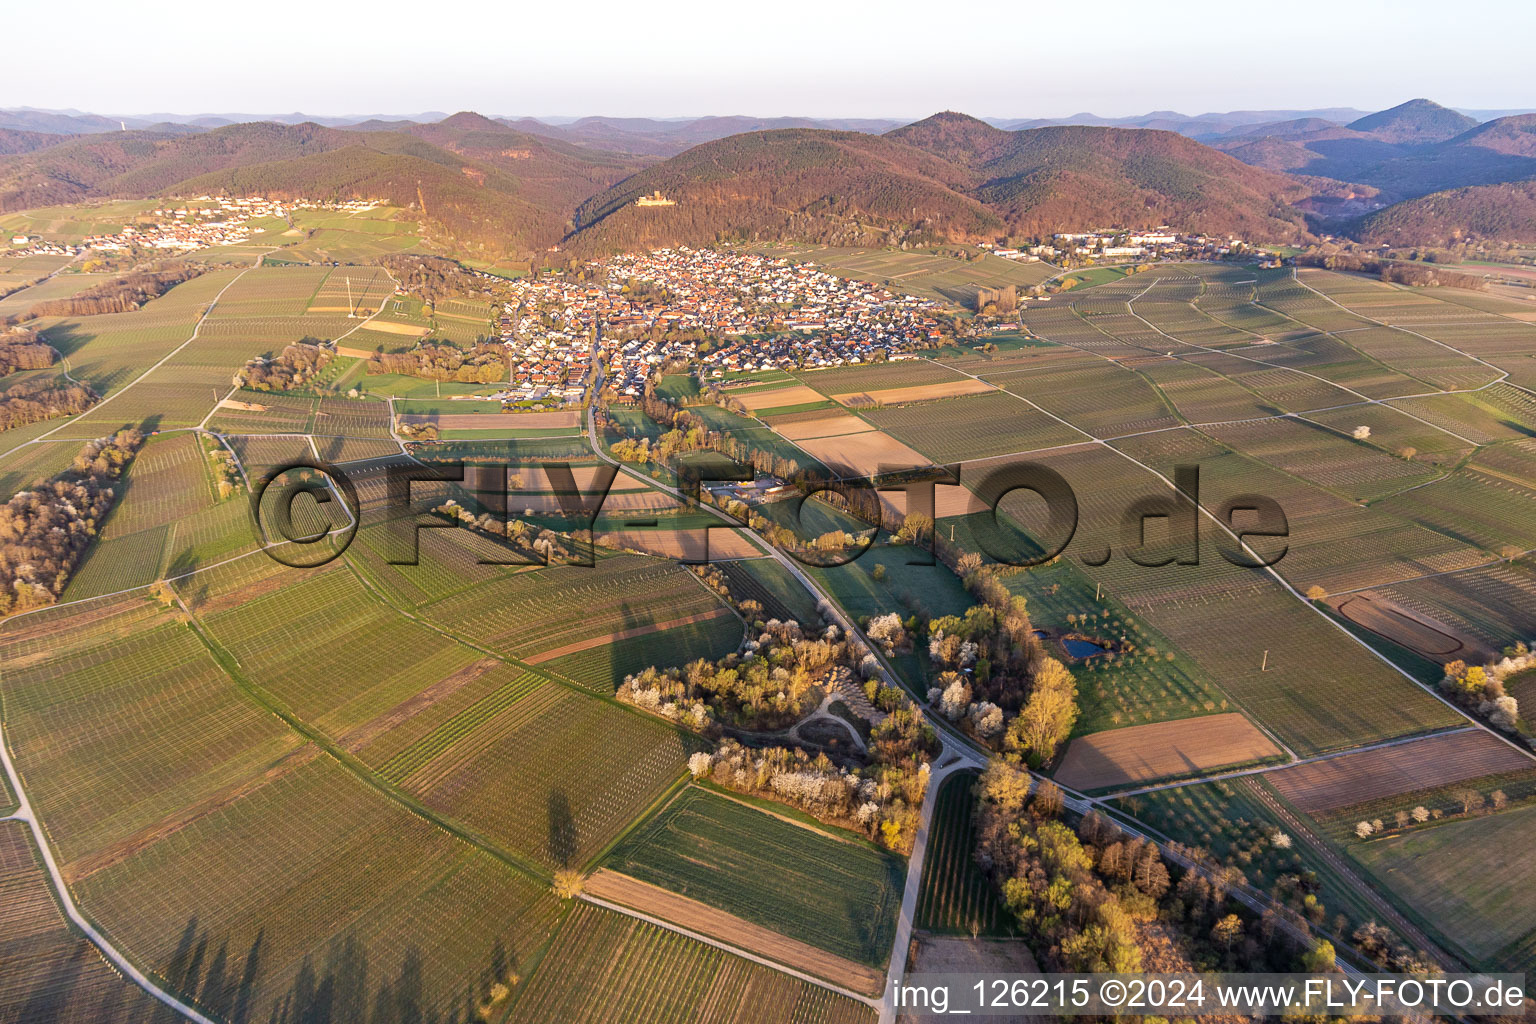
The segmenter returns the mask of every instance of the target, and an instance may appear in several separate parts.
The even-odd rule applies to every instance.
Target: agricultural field
[[[975,798],[972,791],[978,776],[973,772],[957,772],[944,780],[937,797],[914,924],[924,931],[940,934],[1012,935],[1015,930],[992,882],[981,872],[972,855],[975,845]]]
[[[1081,570],[1066,560],[1032,568],[1004,573],[1001,580],[1011,593],[1025,597],[1032,622],[1041,633],[1047,651],[1071,664],[1078,678],[1079,715],[1073,735],[1084,735],[1120,727],[1229,711],[1229,701],[1202,666],[1141,618],[1101,591]],[[1061,643],[1066,636],[1098,642],[1107,652],[1076,660]]]
[[[0,317],[20,316],[27,313],[35,304],[51,300],[69,298],[111,278],[106,275],[73,272],[57,273],[51,277],[44,276],[51,273],[47,264],[33,264],[27,269],[3,270],[14,265],[11,261],[0,262],[0,307]]]
[[[1402,902],[1408,913],[1462,952],[1471,964],[1484,969],[1529,971],[1536,962],[1536,884],[1536,850],[1528,840],[1536,823],[1536,805],[1465,820],[1457,820],[1351,847],[1349,853]]]
[[[596,636],[612,635],[683,617],[713,612],[722,605],[687,570],[672,562],[632,554],[600,558],[595,567],[557,567],[491,581],[424,606],[422,612],[427,618],[479,643],[518,658],[535,657]]]
[[[0,941],[0,954],[7,968],[0,978],[0,1018],[20,1024],[109,1024],[138,1021],[167,1022],[180,1019],[106,962],[97,949],[67,921],[58,907],[25,823],[20,821],[0,821]]]
[[[193,630],[139,595],[62,607],[8,623],[0,638],[8,668],[3,682],[8,735],[73,896],[93,920],[176,990],[222,1016],[241,1003],[266,1010],[303,992],[306,968],[343,972],[368,995],[404,975],[420,977],[422,1004],[443,1009],[460,1001],[497,963],[530,953],[548,939],[557,905],[541,884],[409,810],[304,740],[233,681]],[[227,961],[189,965],[185,950],[198,943],[226,951]],[[224,971],[249,977],[242,993],[222,988]],[[234,574],[225,585],[251,584]]]
[[[655,719],[526,674],[509,680],[451,715],[434,708],[425,720],[405,723],[415,740],[385,759],[389,746],[381,742],[362,755],[384,777],[435,810],[460,821],[526,860],[549,869],[581,866],[592,858],[682,776],[685,761],[698,742]]]
[[[1335,853],[1309,832],[1304,833],[1279,815],[1265,783],[1251,776],[1168,788],[1115,801],[1112,808],[1150,826],[1157,834],[1202,852],[1216,864],[1240,873],[1241,880],[1259,892],[1271,891],[1281,875],[1294,874],[1313,878],[1314,895],[1325,912],[1318,929],[1343,944],[1354,927],[1372,920],[1387,924],[1375,897],[1363,890],[1363,883],[1348,870],[1347,861],[1334,862]],[[1348,923],[1342,932],[1335,927],[1335,915],[1342,914]]]
[[[603,866],[720,909],[761,926],[854,961],[878,967],[888,958],[906,868],[901,858],[856,839],[835,837],[690,785],[658,814],[630,834],[604,859]]]
[[[1174,427],[1181,423],[1168,402],[1148,377],[1136,371],[1130,363],[1118,364],[1087,354],[1052,348],[1017,357],[962,364],[964,368],[1062,418],[1084,432],[1101,437]],[[1115,393],[1116,400],[1109,404],[1102,399],[1106,391]]]
[[[1215,538],[1206,533],[1200,565],[1143,566],[1127,558],[1121,517],[1136,501],[1167,494],[1169,487],[1137,462],[1171,477],[1175,464],[1199,463],[1202,474],[1202,495],[1277,492],[1291,519],[1291,541],[1307,536],[1297,524],[1295,508],[1285,493],[1252,476],[1254,463],[1210,458],[1211,443],[1185,431],[1163,433],[1122,445],[1136,462],[1100,447],[1084,446],[1033,456],[1033,460],[1059,472],[1077,492],[1081,520],[1066,557],[1108,562],[1081,566],[1093,582],[1189,655],[1240,709],[1276,733],[1294,750],[1317,752],[1454,724],[1457,716],[1348,638],[1270,577],[1230,564],[1210,549]],[[1001,506],[1008,519],[1029,524],[1031,498],[1008,498]],[[1371,554],[1337,542],[1318,549],[1371,566]],[[1157,542],[1147,554],[1157,556],[1164,542]],[[1321,661],[1305,652],[1329,652]],[[1288,570],[1291,554],[1279,566]]]
[[[718,566],[725,575],[731,590],[738,600],[756,600],[762,607],[765,616],[810,625],[819,621],[815,600],[804,588],[778,561],[769,557],[722,561]]]
[[[1078,790],[1098,790],[1252,764],[1282,757],[1282,751],[1247,719],[1233,712],[1205,717],[1128,727],[1079,737],[1071,742],[1054,777],[1063,784]]]
[[[1074,443],[1084,439],[1084,434],[1010,394],[995,393],[868,410],[863,416],[886,432],[940,464],[974,460]]]
[[[1532,768],[1533,762],[1514,747],[1482,731],[1472,729],[1442,734],[1392,746],[1376,748],[1269,772],[1268,780],[1291,804],[1310,814],[1373,801],[1401,793],[1440,788],[1485,776]]]
[[[722,608],[718,613],[712,613],[673,625],[659,624],[661,628],[640,627],[646,631],[619,639],[602,638],[581,642],[583,648],[538,661],[545,670],[601,695],[611,695],[627,676],[650,666],[665,665],[698,658],[717,659],[739,648],[743,639],[743,625],[737,617]]]
[[[803,372],[798,376],[813,392],[829,397],[845,394],[870,393],[877,396],[880,391],[904,389],[919,386],[960,383],[966,379],[963,375],[943,365],[926,360],[907,360],[841,367]]]
[[[923,695],[938,675],[920,624],[977,603],[954,572],[823,499],[805,504],[802,534],[846,530],[870,544],[851,564],[803,567],[812,590],[737,527],[708,538],[719,577],[677,564],[702,551],[710,516],[623,474],[594,526],[595,565],[533,564],[484,528],[412,530],[445,497],[482,512],[477,488],[521,477],[510,511],[531,531],[572,529],[545,462],[571,461],[583,497],[600,471],[575,412],[503,414],[490,386],[367,373],[370,353],[433,338],[462,346],[491,330],[496,303],[401,295],[383,268],[347,263],[419,244],[402,211],[381,210],[263,225],[278,251],[262,266],[247,247],[199,255],[213,269],[130,312],[37,321],[67,361],[47,371],[91,383],[106,399],[86,414],[15,428],[0,443],[2,498],[62,472],[86,440],[134,423],[148,434],[58,605],[0,620],[3,737],[73,902],[137,965],[217,1020],[322,1019],[327,992],[363,1007],[408,998],[426,1020],[758,1022],[769,1004],[801,1024],[873,1022],[875,995],[897,936],[907,861],[796,811],[734,798],[689,777],[688,758],[713,740],[614,698],[626,674],[740,651],[761,617],[824,630],[823,594],[858,624],[891,612],[919,621],[914,645],[889,659],[906,690]],[[883,465],[963,464],[962,484],[939,490],[936,533],[962,552],[979,552],[991,516],[968,486],[1014,460],[1053,468],[1074,488],[1081,521],[1062,558],[1030,568],[992,564],[1005,591],[1024,599],[1041,647],[1073,672],[1077,712],[1070,740],[1045,769],[1073,790],[1102,793],[1122,823],[1203,852],[1263,894],[1300,873],[1313,926],[1339,943],[1369,919],[1490,968],[1536,966],[1532,889],[1536,762],[1428,692],[1452,657],[1479,664],[1535,634],[1536,327],[1496,294],[1398,288],[1356,275],[1220,264],[1073,273],[1081,284],[1021,310],[1021,323],[913,357],[812,370],[670,371],[656,394],[684,404],[702,400],[695,371],[742,405],[689,404],[696,420],[773,456],[867,476]],[[0,830],[0,918],[27,941],[0,982],[0,1018],[153,1019],[154,1008],[64,922],[21,822]],[[246,496],[207,455],[231,452],[243,484],[294,458],[344,463],[363,500],[355,543],[323,568],[288,569],[258,550]],[[1013,936],[1012,917],[973,860],[973,772],[937,786],[913,924],[931,936]],[[968,304],[982,288],[1043,282],[1056,268],[928,253],[810,248],[792,254],[887,288]],[[1231,539],[1207,516],[1194,515],[1199,559],[1182,558],[1180,520],[1136,526],[1139,507],[1177,508],[1168,481],[1195,464],[1205,513],[1240,495],[1267,495],[1285,510],[1285,536],[1250,536],[1254,549],[1283,553],[1273,572],[1230,565]],[[339,355],[292,392],[232,387],[237,369],[303,338],[337,342]],[[417,486],[410,513],[386,507],[385,467],[411,461],[476,463],[479,482]],[[129,206],[0,217],[16,231],[58,223],[82,235]],[[999,509],[1030,551],[1043,545],[1039,498],[1017,491]],[[0,315],[95,283],[72,269],[0,300]],[[57,260],[0,262],[0,292],[60,270]],[[1536,684],[1527,673],[1505,684],[1527,708],[1515,742],[1528,740]],[[663,429],[634,408],[613,408],[612,422],[653,440]],[[862,695],[830,707],[872,745]],[[440,429],[435,443],[396,442],[400,423]],[[341,504],[308,505],[314,524],[342,525]],[[796,504],[770,502],[753,511],[786,526]],[[79,994],[63,992],[53,960],[75,974]]]
[[[519,988],[510,1018],[515,1024],[600,1024],[617,1019],[673,1024],[751,1024],[762,1019],[763,1007],[775,1007],[775,1016],[801,1024],[873,1024],[876,1010],[862,1003],[667,930],[596,906],[581,904],[565,920],[533,978]]]
[[[26,434],[43,434],[56,425],[47,420],[0,434],[0,491],[13,494],[55,476],[69,467],[80,451],[81,442],[72,439],[42,440],[32,443]]]

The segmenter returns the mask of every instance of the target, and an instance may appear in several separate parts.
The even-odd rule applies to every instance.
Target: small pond
[[[1064,637],[1061,641],[1068,655],[1075,659],[1085,659],[1108,653],[1108,648],[1098,643],[1079,637]]]

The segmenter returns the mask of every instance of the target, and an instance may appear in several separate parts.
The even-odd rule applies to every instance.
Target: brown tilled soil
[[[1072,741],[1055,779],[1073,788],[1089,790],[1194,773],[1281,755],[1282,751],[1240,713],[1225,713],[1181,720],[1128,727],[1091,734]]]
[[[774,419],[774,429],[787,439],[798,442],[806,439],[839,436],[872,431],[876,429],[873,425],[854,415],[835,412],[814,413],[807,419],[787,417],[783,420]]]
[[[633,529],[598,532],[596,539],[599,544],[677,559],[702,560],[706,553],[711,561],[757,557],[763,553],[737,530],[723,527],[706,531],[702,528],[681,530],[657,529]]]
[[[734,395],[749,411],[754,412],[762,409],[792,406],[825,401],[824,396],[805,385],[792,385],[758,392],[744,393]]]
[[[908,959],[907,974],[927,973],[1032,975],[1039,973],[1039,968],[1026,942],[1021,939],[994,939],[922,935],[915,941],[913,954]],[[898,1015],[896,1024],[940,1024],[957,1019],[952,1015],[907,1010]],[[1019,1016],[996,1019],[1032,1024],[1044,1024],[1053,1018],[1046,1016]]]
[[[1449,627],[1431,623],[1379,595],[1366,593],[1344,596],[1335,606],[1336,610],[1347,619],[1432,660],[1443,661],[1470,656],[1471,660],[1485,660],[1484,655],[1491,656],[1492,652],[1472,651],[1472,645],[1449,632]]]
[[[1525,769],[1536,769],[1536,762],[1482,730],[1474,729],[1431,736],[1394,746],[1377,748],[1281,769],[1266,775],[1268,780],[1290,802],[1307,813],[1325,811],[1412,791],[1433,788],[1483,776]]]
[[[929,466],[931,461],[910,447],[883,432],[871,430],[862,432],[797,441],[800,447],[835,470],[854,475],[872,477],[886,470]]]

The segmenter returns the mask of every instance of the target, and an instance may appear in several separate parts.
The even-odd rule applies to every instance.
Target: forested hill
[[[286,125],[253,122],[193,135],[137,131],[106,133],[72,137],[49,148],[0,161],[0,212],[111,197],[140,197],[153,195],[189,177],[225,168],[286,159],[346,147],[357,136],[312,124]]]
[[[1388,109],[1371,114],[1349,123],[1347,127],[1354,131],[1370,134],[1383,141],[1397,143],[1421,143],[1442,141],[1457,136],[1478,124],[1476,119],[1423,98],[1417,98]]]
[[[1511,114],[1482,123],[1426,100],[1415,100],[1343,125],[1274,124],[1261,133],[1214,140],[1213,146],[1250,165],[1293,174],[1303,174],[1359,183],[1378,189],[1388,201],[1403,200],[1453,188],[1519,181],[1536,176],[1536,114]]]
[[[711,242],[721,237],[790,238],[848,244],[876,244],[926,237],[935,239],[992,236],[1003,230],[1001,219],[964,191],[970,179],[962,168],[886,137],[839,131],[792,129],[746,133],[703,144],[639,173],[582,204],[575,217],[581,230],[573,241],[580,250]],[[635,200],[658,190],[676,206],[636,207]]]
[[[1171,223],[1206,232],[1238,232],[1257,239],[1290,240],[1306,236],[1305,218],[1290,205],[1316,192],[1314,183],[1248,166],[1186,138],[1164,131],[1063,126],[1007,132],[965,115],[946,112],[878,137],[846,132],[798,130],[747,133],[702,145],[644,171],[584,203],[577,211],[578,232],[571,242],[582,251],[709,241],[728,235],[871,244],[1025,236],[1114,225],[1133,227]],[[634,201],[657,190],[677,205],[640,208]]]
[[[893,132],[889,137],[962,165],[971,176],[974,194],[1006,221],[1015,234],[1030,235],[1113,225],[1132,227],[1167,223],[1210,234],[1233,232],[1251,237],[1279,240],[1299,238],[1306,231],[1303,215],[1290,206],[1317,192],[1316,183],[1252,167],[1183,136],[1169,131],[1083,126],[1057,126],[1007,132],[965,115],[946,112]]]
[[[1461,186],[1520,181],[1536,175],[1536,115],[1513,115],[1465,129],[1466,117],[1421,100],[1343,125],[1316,128],[1317,118],[1273,124],[1268,134],[1221,142],[1243,161],[1175,132],[1076,124],[1005,130],[964,114],[945,112],[882,134],[815,126],[754,130],[708,141],[663,160],[653,153],[614,152],[463,111],[433,123],[375,120],[348,130],[311,123],[245,122],[204,131],[151,129],[64,136],[0,128],[0,213],[103,199],[222,194],[321,199],[375,198],[415,210],[430,243],[467,254],[527,256],[558,245],[578,256],[625,249],[743,238],[876,245],[1031,238],[1062,231],[1172,224],[1183,230],[1277,242],[1310,240],[1305,211],[1359,210],[1359,200],[1375,198],[1378,181],[1385,202]],[[1417,224],[1437,238],[1460,229],[1491,238],[1522,223],[1519,203],[1509,217],[1485,207],[1497,193],[1473,192],[1386,214],[1360,227],[1408,245]],[[594,118],[588,130],[684,133],[683,127]],[[710,119],[700,131],[719,131],[746,119]],[[666,203],[641,206],[635,201],[656,191]],[[1342,181],[1340,167],[1362,172]]]
[[[312,124],[285,125],[267,122],[233,125],[194,135],[133,131],[70,137],[48,148],[0,158],[0,213],[94,199],[207,194],[259,194],[282,198],[377,198],[420,210],[431,234],[460,249],[523,253],[553,245],[567,232],[572,211],[583,198],[633,172],[635,161],[514,132],[494,122],[477,123],[468,115],[436,125],[414,126],[414,132],[341,130]]]
[[[1364,217],[1352,233],[1362,241],[1375,244],[1448,246],[1471,239],[1536,240],[1536,180],[1469,187],[1438,192],[1402,202]]]

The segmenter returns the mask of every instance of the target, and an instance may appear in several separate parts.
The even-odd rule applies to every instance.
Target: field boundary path
[[[1355,754],[1419,742],[1431,737],[1457,734],[1477,731],[1472,724],[1464,724],[1430,732],[1407,735],[1360,746],[1318,754],[1281,763],[1196,776],[1127,789],[1117,789],[1105,795],[1105,799],[1120,799],[1219,781],[1224,781],[1262,775],[1305,765],[1328,761]]]
[[[135,387],[198,338],[202,327],[226,292],[255,267],[247,267],[225,284],[209,303],[197,320],[190,336],[127,384],[92,406],[87,412],[93,413]],[[0,454],[1,458],[27,445],[45,442],[48,438],[76,422],[80,416],[63,417],[59,425]]]
[[[920,823],[909,860],[903,897],[898,917],[897,930],[880,1005],[880,1024],[895,1024],[896,1008],[891,997],[905,974],[915,922],[916,908],[922,887],[922,872],[938,795],[944,781],[951,773],[978,768],[971,758],[961,756],[938,768],[931,769],[920,814]]]
[[[639,920],[681,935],[725,952],[825,989],[872,1007],[879,1007],[880,1001],[870,996],[862,994],[730,944],[614,902],[584,892],[576,898],[586,903]]]

